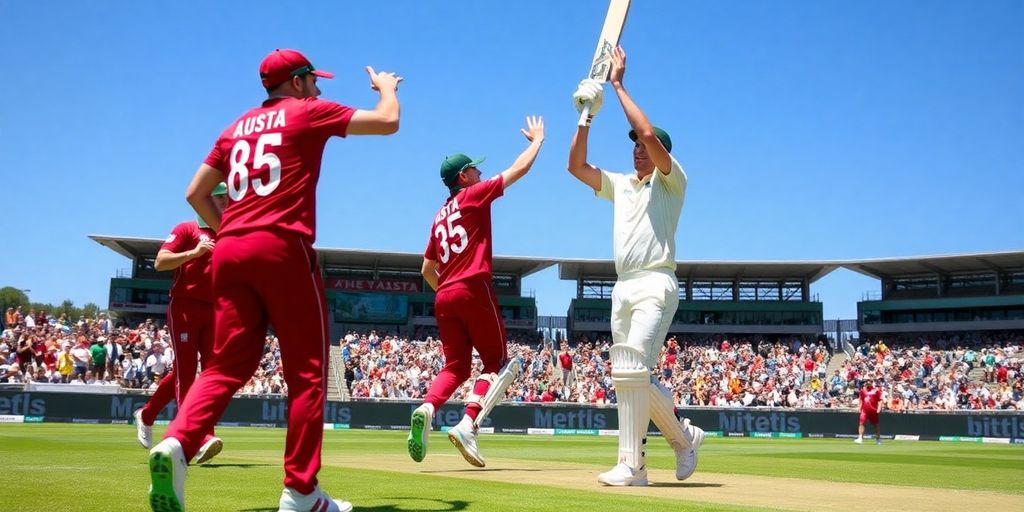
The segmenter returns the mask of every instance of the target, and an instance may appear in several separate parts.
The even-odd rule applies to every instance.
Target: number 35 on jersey
[[[457,199],[453,198],[439,213],[435,222],[434,235],[437,239],[440,247],[439,259],[441,263],[448,263],[452,253],[459,254],[463,252],[469,243],[467,231],[458,222],[461,216]]]

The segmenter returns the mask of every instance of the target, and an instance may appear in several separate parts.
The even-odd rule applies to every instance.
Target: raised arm
[[[587,143],[590,126],[579,126],[576,131],[571,142],[568,166],[569,172],[579,180],[591,188],[596,192],[600,192],[602,182],[600,170],[587,162]]]
[[[200,166],[187,189],[186,198],[188,202],[210,228],[216,231],[220,231],[221,219],[221,212],[216,206],[211,194],[215,187],[224,180],[224,174],[215,168],[205,163]]]
[[[367,66],[366,70],[369,76],[371,88],[379,92],[380,96],[379,102],[373,110],[356,110],[351,117],[346,132],[351,135],[386,135],[396,133],[399,128],[399,120],[400,110],[397,98],[397,85],[403,79],[392,73],[384,72],[376,73],[372,67]]]
[[[530,143],[528,147],[523,151],[510,167],[500,173],[503,180],[503,188],[507,189],[527,173],[532,166],[544,141],[544,126],[542,117],[538,116],[528,116],[526,119],[527,125],[527,129],[521,129],[521,133],[525,136]]]
[[[644,145],[650,159],[661,172],[666,175],[670,174],[672,167],[672,161],[668,151],[662,144],[655,134],[653,127],[646,116],[629,95],[624,86],[623,81],[626,65],[626,56],[624,51],[620,46],[613,50],[610,76],[609,80],[619,99],[626,117],[632,128],[637,135],[637,141]]]

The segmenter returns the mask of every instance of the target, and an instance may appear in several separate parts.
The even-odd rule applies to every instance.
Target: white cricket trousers
[[[611,331],[614,344],[625,344],[638,350],[645,356],[647,368],[652,369],[656,366],[671,323],[678,307],[678,281],[673,271],[666,269],[631,272],[619,276],[612,293]]]

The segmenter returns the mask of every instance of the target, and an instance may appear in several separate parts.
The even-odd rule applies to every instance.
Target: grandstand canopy
[[[994,272],[1002,272],[1024,269],[1024,251],[1008,251],[1002,252],[932,256],[873,259],[844,262],[844,267],[862,274],[880,279],[894,279],[925,275],[943,275]]]
[[[120,237],[101,235],[89,235],[89,238],[106,247],[130,259],[145,256],[155,256],[164,240],[160,239],[129,237]]]
[[[342,266],[359,268],[398,269],[421,269],[422,253],[384,252],[368,250],[316,248],[321,265]],[[146,256],[155,256],[164,240],[160,239],[98,235],[88,235],[92,240],[130,259]],[[493,271],[498,274],[508,274],[524,277],[549,267],[557,263],[555,259],[511,256],[493,256]]]
[[[806,280],[811,283],[825,276],[841,266],[840,262],[829,261],[682,261],[677,263],[676,274],[680,279],[705,280],[771,280],[775,281],[792,280]],[[616,274],[613,260],[588,260],[582,259],[570,260],[566,259],[559,262],[559,275],[561,279],[572,280],[580,278],[609,278],[614,279]]]
[[[368,250],[317,248],[322,264],[328,265],[388,269],[403,269],[412,268],[418,270],[422,265],[423,257],[422,253],[390,252],[381,252]],[[493,257],[492,268],[493,273],[515,275],[524,277],[554,265],[557,261],[553,259],[497,255]]]

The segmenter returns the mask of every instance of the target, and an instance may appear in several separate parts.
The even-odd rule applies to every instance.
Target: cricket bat
[[[609,76],[612,53],[619,43],[630,5],[630,0],[610,0],[609,7],[602,30],[587,78],[598,80],[602,83],[606,82]],[[589,102],[583,108],[579,121],[579,126],[586,126],[591,106]]]

